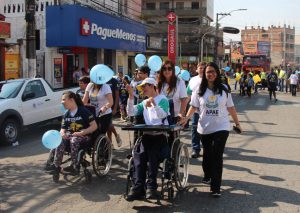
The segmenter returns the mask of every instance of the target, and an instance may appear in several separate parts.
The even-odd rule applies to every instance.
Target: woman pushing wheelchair
[[[127,196],[127,200],[130,201],[142,199],[145,195],[147,199],[156,199],[158,195],[157,190],[157,174],[160,161],[163,157],[162,155],[163,151],[168,149],[167,138],[163,132],[157,132],[154,131],[150,132],[144,132],[140,146],[134,150],[133,156],[134,166],[134,172],[133,177],[134,183]],[[128,84],[127,89],[129,93],[129,97],[127,105],[128,116],[143,115],[145,120],[146,125],[168,125],[168,120],[166,119],[169,113],[169,104],[168,100],[164,95],[158,94],[156,88],[158,83],[152,78],[145,78],[137,88],[138,90],[142,91],[144,95],[149,98],[137,105],[134,105],[134,97],[133,90]],[[147,182],[146,179],[146,174],[148,174]]]

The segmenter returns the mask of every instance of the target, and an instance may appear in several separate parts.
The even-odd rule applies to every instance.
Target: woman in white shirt
[[[295,71],[294,70],[289,79],[289,82],[290,80],[291,90],[292,96],[296,96],[297,87],[298,83],[298,77]]]
[[[182,79],[178,78],[175,73],[175,67],[172,61],[166,60],[163,65],[160,72],[158,78],[158,93],[161,94],[165,95],[168,99],[170,103],[170,111],[172,115],[172,108],[173,106],[174,110],[174,114],[175,120],[174,118],[173,123],[177,123],[178,116],[180,116],[184,115],[186,111],[187,101],[187,95],[185,83]],[[172,107],[172,103],[173,102],[174,107],[173,105]]]
[[[231,127],[228,115],[228,112],[233,119],[238,130],[241,131],[240,125],[231,95],[226,85],[222,84],[219,68],[215,63],[211,62],[207,64],[198,93],[193,93],[192,96],[189,110],[186,116],[181,119],[180,122],[183,126],[195,111],[199,110],[199,117],[197,131],[199,132],[203,146],[203,160],[202,165],[204,173],[204,177],[202,181],[206,183],[210,183],[211,191],[214,197],[221,197],[220,190],[222,177],[223,161],[223,154],[225,146]]]
[[[95,113],[96,119],[100,133],[105,135],[110,125],[112,117],[112,111],[111,106],[112,108],[113,102],[112,91],[109,85],[107,84],[98,85],[94,83],[89,83],[87,87],[86,88],[83,100],[84,105],[88,105],[89,102],[94,108],[95,106]]]

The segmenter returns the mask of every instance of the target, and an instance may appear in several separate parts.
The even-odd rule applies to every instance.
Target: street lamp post
[[[221,16],[220,21],[221,19],[221,18],[226,16],[231,15],[232,12],[239,11],[244,11],[248,9],[235,9],[237,10],[233,10],[227,13],[217,13],[216,16],[216,25],[215,38],[215,42],[214,57],[214,62],[218,64],[218,39],[219,23],[218,25],[219,19],[219,15]]]

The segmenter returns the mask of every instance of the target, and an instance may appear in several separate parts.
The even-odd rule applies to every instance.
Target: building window
[[[19,3],[17,7],[17,12],[20,13],[21,11],[21,7]]]
[[[39,4],[37,3],[36,3],[36,10],[37,12],[39,8]]]
[[[36,30],[35,33],[35,37],[36,39],[35,38],[36,46],[36,50],[40,50],[40,30]]]
[[[11,9],[11,6],[9,4],[8,7],[7,13],[10,13]]]
[[[50,2],[46,1],[46,7],[50,4],[48,3]]]
[[[268,38],[268,34],[267,33],[263,33],[262,36],[264,38]]]
[[[16,7],[14,3],[13,5],[13,13],[15,13],[16,9]]]
[[[184,2],[176,2],[176,9],[184,9]]]
[[[6,5],[4,5],[4,13],[6,13]]]
[[[161,2],[160,4],[160,8],[161,10],[168,9],[169,9],[169,2]]]
[[[155,3],[153,2],[151,3],[146,3],[146,9],[149,10],[155,10]]]
[[[191,7],[193,9],[199,9],[199,2],[192,2]]]
[[[44,11],[44,4],[45,3],[41,2],[41,6],[40,11]]]

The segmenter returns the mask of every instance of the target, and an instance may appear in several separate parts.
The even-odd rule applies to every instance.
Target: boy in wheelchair
[[[140,145],[135,148],[133,155],[134,167],[134,171],[133,175],[134,183],[127,196],[127,200],[130,201],[140,199],[146,195],[146,199],[153,199],[157,198],[157,176],[159,164],[161,160],[163,151],[168,147],[166,135],[161,132],[145,132],[143,136]],[[166,118],[169,113],[169,103],[167,98],[163,95],[158,94],[156,90],[157,82],[152,78],[145,78],[137,88],[138,90],[142,91],[144,95],[149,98],[137,105],[134,105],[133,101],[134,97],[132,88],[128,85],[127,89],[129,93],[129,97],[127,105],[127,111],[129,116],[135,116],[143,113],[146,125],[168,125],[168,120]],[[146,176],[148,173],[148,179],[146,182]],[[145,184],[146,186],[146,193],[145,190]]]
[[[51,150],[54,154],[54,159],[52,164],[46,168],[47,171],[54,172],[58,173],[62,171],[75,175],[79,174],[79,162],[77,162],[78,156],[78,152],[81,144],[87,143],[91,138],[92,133],[97,130],[97,125],[94,117],[91,112],[84,107],[80,97],[71,91],[63,92],[62,103],[67,110],[63,116],[60,133],[61,133],[63,139],[61,143],[55,150]],[[62,169],[61,166],[63,158],[64,153],[69,145],[70,151],[71,156],[72,164]]]

